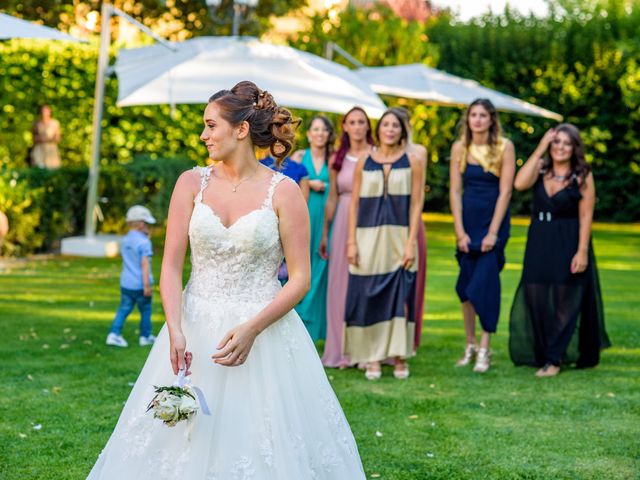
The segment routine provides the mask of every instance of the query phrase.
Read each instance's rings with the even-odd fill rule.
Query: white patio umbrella
[[[174,52],[158,45],[120,51],[115,66],[119,82],[118,106],[158,104],[205,103],[212,94],[221,89],[228,89],[241,80],[249,80],[271,93],[279,104],[290,107],[328,112],[343,113],[355,105],[362,106],[373,118],[379,118],[386,107],[375,92],[352,71],[343,66],[312,54],[288,47],[264,43],[253,37],[199,37],[184,42],[172,44],[177,48]]]
[[[45,39],[71,41],[80,42],[81,40],[52,28],[35,24],[6,14],[0,13],[0,40],[15,38],[24,38]]]
[[[477,98],[488,98],[495,106],[499,110],[520,113],[548,118],[560,121],[563,117],[556,113],[491,89],[484,87],[475,81],[458,77],[422,64],[403,65],[382,67],[365,67],[356,70],[357,74],[377,93],[401,97],[418,99],[437,105],[462,106],[468,105]]]

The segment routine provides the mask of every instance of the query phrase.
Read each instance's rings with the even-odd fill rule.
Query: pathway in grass
[[[428,222],[428,280],[423,345],[411,363],[412,377],[404,382],[393,379],[389,369],[378,382],[367,382],[359,370],[327,370],[355,433],[368,478],[393,479],[630,479],[640,477],[640,337],[636,320],[640,305],[640,228],[597,226],[594,236],[605,304],[607,327],[614,346],[605,352],[600,367],[585,371],[568,370],[552,380],[533,378],[534,369],[512,367],[507,352],[508,308],[520,274],[526,228],[514,226],[503,278],[503,309],[498,332],[494,339],[494,366],[485,376],[452,367],[462,350],[464,341],[458,303],[453,291],[457,270],[452,248],[454,237],[449,219],[431,215]],[[135,345],[123,350],[105,347],[103,342],[118,302],[119,260],[53,258],[25,262],[0,263],[1,381],[4,387],[0,402],[3,420],[0,424],[0,479],[84,479],[108,437],[148,352],[136,345],[137,313],[130,317],[123,334]],[[158,294],[154,297],[154,329],[158,330],[163,320]],[[159,277],[160,254],[155,256],[154,273]]]

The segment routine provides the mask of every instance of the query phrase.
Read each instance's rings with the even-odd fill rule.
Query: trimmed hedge
[[[61,238],[83,233],[86,202],[88,171],[87,167],[64,167],[57,170],[31,169],[19,169],[0,173],[0,210],[5,212],[9,220],[10,230],[0,249],[0,255],[22,255],[34,252],[56,249]],[[100,206],[104,219],[100,224],[100,231],[119,233],[125,231],[126,223],[124,217],[127,209],[133,204],[142,204],[148,207],[161,224],[165,221],[171,194],[178,176],[184,171],[194,166],[194,162],[185,159],[171,158],[155,159],[140,157],[128,165],[112,165],[101,168],[99,187]]]

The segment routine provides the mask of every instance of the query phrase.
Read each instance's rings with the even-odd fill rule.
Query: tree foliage
[[[561,0],[550,2],[549,18],[525,16],[509,10],[499,15],[486,15],[468,23],[460,23],[445,15],[424,24],[399,20],[386,11],[368,11],[348,10],[332,21],[318,15],[309,31],[298,34],[291,42],[299,48],[321,55],[324,43],[329,40],[338,43],[364,64],[372,66],[421,62],[460,76],[477,80],[484,85],[558,112],[581,129],[587,148],[587,158],[593,165],[598,191],[597,217],[621,221],[640,219],[640,201],[635,194],[640,185],[640,74],[638,67],[640,60],[640,6],[637,1],[621,0],[594,1]],[[418,102],[387,98],[389,104],[401,103],[412,109],[416,140],[430,149],[427,209],[446,209],[446,162],[461,110],[448,108],[426,107]],[[545,131],[555,124],[549,120],[503,113],[501,119],[507,133],[514,141],[520,164],[528,157]],[[514,198],[515,211],[526,212],[528,198],[519,195]]]
[[[171,40],[181,40],[200,35],[230,35],[233,18],[233,0],[222,0],[218,8],[211,10],[207,7],[205,0],[111,0],[113,5],[154,30],[157,33]],[[0,0],[0,11],[32,21],[38,21],[48,26],[66,31],[81,27],[87,22],[89,13],[101,10],[101,0]],[[254,12],[249,15],[245,12],[244,19],[240,26],[240,33],[244,35],[259,35],[269,28],[269,20],[272,15],[283,15],[306,4],[306,0],[260,0]],[[118,29],[116,25],[113,36],[118,37]],[[99,21],[95,29],[99,31]]]

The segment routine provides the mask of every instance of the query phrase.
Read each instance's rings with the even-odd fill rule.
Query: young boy
[[[137,303],[141,315],[139,345],[144,346],[154,344],[155,338],[151,332],[151,306],[153,278],[151,268],[152,246],[149,236],[149,225],[157,223],[155,219],[146,207],[139,205],[134,205],[127,211],[126,220],[130,229],[128,233],[123,239],[121,246],[121,253],[123,261],[123,267],[120,279],[121,295],[120,305],[113,321],[105,344],[120,347],[127,347],[128,343],[121,335],[122,328],[128,316]]]

